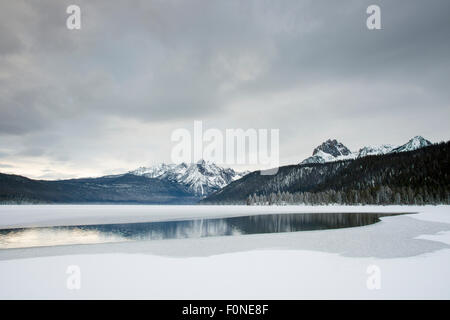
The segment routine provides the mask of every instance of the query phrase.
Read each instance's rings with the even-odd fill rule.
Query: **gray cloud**
[[[448,85],[450,81],[449,2],[445,0],[419,1],[375,1],[382,9],[382,30],[370,31],[365,27],[366,9],[374,1],[298,1],[225,1],[221,0],[161,1],[77,1],[82,11],[82,30],[70,31],[65,28],[66,8],[72,1],[19,1],[3,2],[0,6],[0,149],[11,150],[5,158],[29,175],[48,176],[48,166],[58,167],[52,172],[51,177],[111,172],[118,168],[170,160],[170,132],[180,126],[191,128],[193,119],[203,120],[210,126],[221,128],[256,127],[280,128],[282,163],[299,161],[310,153],[313,147],[328,137],[340,139],[350,147],[357,148],[367,143],[401,143],[419,133],[435,141],[450,139],[448,125],[442,120],[450,117],[450,99]]]

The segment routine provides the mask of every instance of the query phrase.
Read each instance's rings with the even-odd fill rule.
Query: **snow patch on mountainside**
[[[362,148],[357,152],[357,156],[358,158],[367,156],[372,155],[380,155],[389,153],[395,148],[393,145],[385,144],[387,145],[375,146],[367,146]]]

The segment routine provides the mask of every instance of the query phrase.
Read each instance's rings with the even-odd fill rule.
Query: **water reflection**
[[[290,232],[329,229],[363,226],[378,222],[380,217],[384,216],[397,215],[382,213],[305,213],[303,214],[273,214],[220,218],[141,223],[111,224],[75,226],[47,227],[11,229],[0,230],[0,249],[77,244],[85,244],[145,240],[154,240],[184,238],[191,238],[248,234]]]

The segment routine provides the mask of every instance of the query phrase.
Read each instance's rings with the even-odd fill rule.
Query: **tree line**
[[[412,151],[365,157],[351,160],[320,164],[297,165],[282,167],[275,176],[262,176],[256,172],[250,174],[232,183],[203,201],[203,203],[218,204],[238,204],[261,205],[284,204],[372,204],[376,205],[393,204],[450,204],[450,183],[449,168],[450,142],[445,142]]]
[[[258,194],[249,195],[245,203],[248,205],[284,205],[295,204],[318,205],[336,204],[345,205],[398,205],[403,204],[407,205],[444,204],[450,204],[450,195],[443,192],[434,192],[435,190],[428,191],[425,187],[415,191],[410,187],[395,188],[393,189],[388,186],[379,186],[379,187],[363,190],[353,190],[341,191],[329,190],[321,192],[301,192],[291,193],[287,191],[272,193],[268,195],[256,195]]]

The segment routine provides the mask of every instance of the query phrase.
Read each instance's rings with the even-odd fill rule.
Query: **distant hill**
[[[53,181],[35,180],[16,175],[0,174],[0,202],[5,203],[139,203],[162,204],[173,204],[196,203],[201,198],[194,196],[184,187],[172,182],[130,174],[126,174],[118,176]]]
[[[253,172],[219,190],[200,202],[206,204],[271,204],[296,203],[319,204],[337,203],[346,204],[397,204],[450,203],[450,193],[449,160],[450,142],[425,146],[411,151],[403,149],[379,155],[370,155],[352,160],[345,160],[322,163],[310,163],[280,167],[276,175],[261,175],[259,171]]]

